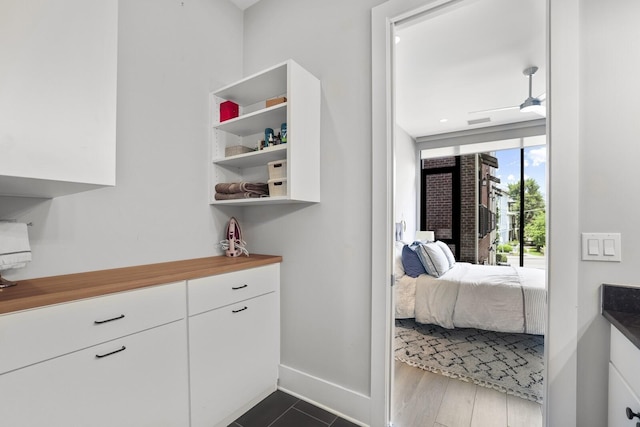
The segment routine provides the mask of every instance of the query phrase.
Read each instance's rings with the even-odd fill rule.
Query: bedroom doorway
[[[482,40],[482,28],[476,28],[467,19],[471,16],[493,31],[487,37],[497,37],[497,25],[487,24],[494,15],[513,26],[518,14],[525,13],[529,24],[534,21],[542,25],[532,31],[542,36],[541,47],[525,61],[534,61],[539,69],[545,68],[546,50],[544,43],[545,12],[538,2],[531,2],[529,11],[519,5],[518,10],[500,0],[481,2],[467,1],[442,3],[432,14],[424,13],[414,20],[407,18],[395,26],[392,52],[395,101],[392,114],[397,126],[394,144],[394,222],[413,225],[405,237],[410,241],[416,230],[433,231],[436,240],[441,240],[451,248],[459,260],[463,245],[461,225],[463,216],[450,213],[450,227],[437,228],[424,213],[426,200],[421,196],[425,181],[434,180],[456,169],[456,163],[447,166],[455,169],[447,170],[439,169],[423,175],[423,151],[439,149],[453,151],[457,159],[470,145],[495,143],[504,140],[518,141],[513,148],[524,166],[523,159],[530,148],[525,146],[524,139],[546,134],[544,117],[532,114],[525,120],[509,99],[520,99],[521,89],[503,74],[496,72],[499,77],[491,77],[493,67],[504,68],[510,59],[507,53],[485,51],[472,45],[471,40],[459,34],[462,27],[496,51],[502,44]],[[470,425],[490,420],[488,425],[511,425],[542,426],[543,411],[539,396],[517,397],[518,393],[504,394],[451,378],[465,375],[455,371],[448,376],[426,367],[419,354],[417,359],[391,361],[392,379],[390,416],[394,426],[405,427],[414,425],[435,426]],[[492,180],[481,168],[474,169],[473,184],[475,200],[468,205],[473,216],[471,231],[475,245],[470,260],[476,263],[495,265],[499,263],[525,265],[525,242],[528,250],[533,244],[530,233],[524,235],[526,223],[522,218],[534,215],[528,208],[526,192],[523,198],[521,188],[526,190],[526,173],[520,171],[518,192],[511,195],[511,202],[519,211],[511,215],[505,243],[517,243],[517,251],[508,249],[504,244],[498,249],[499,219],[496,211],[489,208]],[[420,45],[420,54],[406,54],[428,59],[426,64],[415,63],[408,72],[400,68],[403,60],[403,46],[419,35],[418,27],[428,27],[429,34]],[[426,330],[419,324],[409,320],[400,322],[401,335],[394,331],[394,351],[400,350],[414,357],[419,351],[405,344],[414,340],[414,336],[401,337],[407,331]],[[410,88],[410,95],[420,99],[410,107],[401,98],[402,78],[412,79],[411,73],[418,74],[425,80],[439,82],[428,89]],[[539,360],[544,360],[544,336],[522,334],[520,343],[524,352],[537,350]],[[487,77],[482,82],[483,89],[491,88],[507,98],[494,97],[463,81],[467,72]],[[451,342],[448,330],[434,330],[429,326],[426,331],[436,346],[451,348]],[[491,331],[478,330],[462,339],[469,341],[496,340]],[[414,178],[411,191],[398,187],[407,168],[412,169]],[[442,59],[452,67],[445,72],[429,62],[441,55],[447,52]],[[453,100],[465,99],[464,120],[460,120],[455,106],[449,104]],[[494,154],[495,150],[483,148],[474,155],[475,166],[486,164],[480,153]],[[403,163],[402,158],[411,154],[404,143],[413,143],[417,148],[413,150],[413,166]],[[536,96],[545,94],[545,83],[542,77],[533,85]],[[520,80],[530,62],[523,65],[525,54],[517,57]],[[488,242],[487,253],[482,253],[476,242],[484,238]],[[493,105],[479,106],[479,100],[493,98]],[[495,64],[489,65],[488,55],[498,56]],[[448,39],[459,43],[453,47],[446,44]],[[542,377],[533,381],[542,389]],[[454,358],[466,350],[456,348]],[[444,191],[453,194],[455,190],[451,185]],[[542,228],[547,214],[546,209],[542,215]],[[459,33],[451,37],[451,27]],[[392,320],[391,330],[397,325],[396,320]],[[411,119],[415,115],[421,116],[418,121]],[[504,139],[496,138],[496,133],[503,135]]]
[[[502,318],[501,306],[505,304],[515,307],[521,300],[520,288],[512,294],[493,293],[485,301],[483,294],[472,294],[465,290],[468,303],[461,303],[464,282],[460,282],[458,300],[451,310],[461,310],[471,313],[472,320],[456,314],[452,315],[455,328],[451,329],[437,319],[426,322],[419,306],[420,286],[437,286],[436,280],[444,280],[447,287],[457,285],[458,269],[470,262],[477,268],[473,277],[477,282],[478,272],[487,267],[487,281],[513,280],[513,272],[537,283],[537,289],[523,288],[523,292],[537,292],[538,298],[546,300],[545,265],[544,255],[526,254],[539,262],[521,269],[518,255],[499,246],[501,239],[515,239],[519,234],[519,218],[520,204],[516,200],[522,186],[520,179],[523,175],[529,187],[525,193],[526,212],[546,214],[543,192],[539,193],[539,185],[546,189],[546,139],[544,135],[515,138],[473,144],[450,140],[450,146],[420,150],[421,177],[436,176],[434,180],[421,180],[421,199],[418,210],[432,209],[436,213],[423,219],[420,224],[429,224],[436,241],[451,235],[452,200],[445,200],[445,195],[457,194],[458,225],[471,230],[471,238],[450,246],[455,253],[458,264],[440,278],[421,283],[421,276],[412,279],[409,272],[396,281],[394,292],[395,336],[394,340],[395,370],[392,412],[393,426],[408,426],[419,420],[419,425],[474,425],[489,420],[496,425],[542,426],[542,405],[544,378],[544,341],[545,315],[533,315],[544,303],[531,304],[526,315],[524,305]],[[484,320],[479,320],[484,314],[474,311],[474,305],[491,307]],[[434,200],[426,203],[424,186],[428,184]],[[436,298],[436,291],[425,294],[430,298]],[[530,231],[530,221],[526,221],[528,240]],[[460,174],[453,185],[452,173]],[[451,186],[459,186],[461,191],[453,192]],[[520,321],[521,330],[512,325]],[[536,132],[544,132],[544,127],[538,127]],[[435,300],[440,307],[445,300]],[[492,348],[490,354],[483,353],[488,348]],[[474,375],[478,370],[485,376]],[[432,174],[425,173],[425,169],[431,169]],[[475,383],[492,387],[487,389]],[[415,299],[408,296],[412,291]]]

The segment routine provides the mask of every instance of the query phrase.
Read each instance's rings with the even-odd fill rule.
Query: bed
[[[437,277],[427,274],[421,274],[415,277],[405,273],[403,267],[396,262],[396,280],[394,289],[395,313],[396,318],[414,318],[417,323],[434,324],[447,328],[474,328],[499,332],[522,333],[541,335],[545,333],[547,296],[544,270],[523,267],[478,265],[460,262],[455,262],[442,274]]]

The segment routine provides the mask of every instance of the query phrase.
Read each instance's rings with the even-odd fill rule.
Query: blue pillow
[[[422,274],[426,274],[427,272],[424,266],[420,260],[417,253],[415,251],[414,247],[407,245],[405,245],[402,250],[402,255],[401,257],[404,270],[405,270],[405,274],[411,277],[417,277]]]

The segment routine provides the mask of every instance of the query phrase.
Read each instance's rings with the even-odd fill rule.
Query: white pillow
[[[420,244],[416,251],[420,260],[430,276],[439,277],[451,268],[447,257],[438,244],[434,243],[428,243],[424,244]]]
[[[447,258],[451,269],[454,266],[456,262],[455,257],[449,246],[445,243],[441,241],[437,241],[436,244],[440,247]]]

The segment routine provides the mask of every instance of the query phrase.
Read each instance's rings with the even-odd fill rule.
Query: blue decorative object
[[[405,273],[411,277],[417,277],[422,274],[428,274],[419,258],[413,246],[405,245],[402,250],[402,255],[401,257],[403,266]]]

